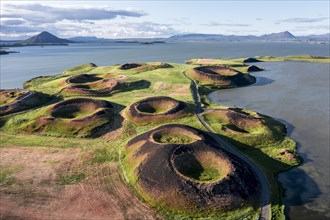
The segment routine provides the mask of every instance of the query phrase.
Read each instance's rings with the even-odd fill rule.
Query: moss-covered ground
[[[191,60],[184,64],[171,63],[163,67],[151,68],[122,70],[119,65],[98,67],[93,64],[86,64],[69,69],[58,75],[35,78],[24,83],[24,88],[45,94],[51,97],[48,102],[39,107],[0,117],[1,148],[7,148],[19,146],[24,147],[48,147],[60,149],[75,148],[88,148],[92,153],[88,163],[98,166],[109,163],[113,163],[120,167],[121,174],[125,180],[131,180],[121,162],[124,156],[121,151],[128,141],[135,137],[164,123],[165,122],[149,123],[142,125],[136,125],[125,118],[124,109],[134,102],[154,95],[171,97],[189,104],[193,108],[197,107],[191,94],[191,81],[182,74],[190,68],[202,65],[224,65],[242,72],[248,72],[249,65],[245,64],[243,59],[217,59],[200,62],[200,59]],[[100,78],[117,80],[124,82],[123,86],[104,96],[99,97],[95,96],[90,98],[105,100],[116,104],[118,113],[122,119],[111,121],[116,124],[116,128],[103,134],[97,138],[78,138],[74,135],[64,126],[55,128],[62,131],[53,136],[51,132],[32,132],[26,129],[40,117],[48,114],[51,105],[69,98],[66,94],[61,94],[61,90],[67,86],[66,79],[80,74],[92,74]],[[262,137],[257,145],[245,141],[239,135],[233,136],[227,135],[219,130],[222,122],[215,117],[210,116],[205,119],[215,131],[226,138],[240,150],[254,161],[266,174],[272,190],[272,219],[284,219],[284,206],[281,199],[281,190],[276,179],[278,173],[299,164],[299,160],[292,159],[291,155],[295,155],[296,143],[283,133],[281,137],[275,137],[276,141],[262,143]],[[261,209],[254,210],[251,206],[246,209],[220,213],[216,216],[222,219],[236,219],[240,218],[255,219]],[[216,89],[222,89],[221,87],[210,85],[199,85],[198,90],[204,109],[227,108],[210,102],[206,97],[208,93]],[[255,57],[261,61],[273,61],[296,60],[314,62],[329,62],[329,58],[303,56],[299,57]],[[195,115],[190,114],[185,117],[174,119],[169,123],[184,124],[206,131]],[[78,172],[73,175],[61,175],[60,184],[72,183],[74,184],[92,177],[88,174]],[[189,213],[183,213],[177,210],[168,210],[157,206],[153,207],[160,212],[165,218],[176,219],[191,217]],[[198,175],[192,172],[191,176],[205,180],[216,178],[222,174],[207,165]],[[0,175],[2,183],[12,182],[15,178],[12,174],[15,166],[2,168]],[[179,135],[164,135],[158,138],[160,142],[187,142],[192,141]],[[133,191],[137,192],[133,181],[126,183]],[[84,116],[88,116],[88,112],[80,112]],[[78,94],[75,98],[81,97]],[[138,192],[137,197],[141,198]],[[82,115],[74,115],[77,117]]]

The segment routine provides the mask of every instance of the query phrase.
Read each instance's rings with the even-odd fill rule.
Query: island
[[[12,53],[18,53],[20,52],[12,51],[4,50],[0,50],[0,55],[6,55]]]
[[[129,63],[107,66],[100,66],[90,63],[74,67],[54,76],[43,76],[32,79],[24,83],[24,89],[0,90],[0,123],[1,147],[0,194],[3,205],[2,212],[4,218],[14,218],[22,215],[34,218],[41,218],[49,211],[54,218],[102,218],[106,217],[119,218],[193,218],[197,217],[229,219],[284,219],[284,205],[282,201],[282,190],[277,180],[277,174],[300,164],[301,160],[296,151],[296,142],[287,135],[286,125],[269,116],[251,110],[217,105],[206,98],[211,91],[252,85],[256,80],[249,72],[264,70],[259,66],[264,61],[305,60],[316,62],[329,62],[329,58],[307,56],[280,58],[263,57],[232,59],[192,59],[183,64],[159,62]],[[20,206],[19,213],[14,211]]]

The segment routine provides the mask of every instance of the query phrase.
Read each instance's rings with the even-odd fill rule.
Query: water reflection
[[[256,83],[255,83],[252,85],[250,86],[262,86],[270,84],[274,82],[274,81],[273,79],[265,78],[267,77],[257,76],[256,79]]]

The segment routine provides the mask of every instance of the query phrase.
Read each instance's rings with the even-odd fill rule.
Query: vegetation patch
[[[61,185],[65,185],[76,184],[82,181],[86,178],[86,175],[83,173],[72,173],[70,174],[59,174],[58,184],[59,183]]]
[[[187,144],[197,141],[195,140],[200,140],[200,137],[196,134],[186,129],[182,129],[181,127],[169,127],[171,128],[157,129],[151,133],[152,140],[158,143],[167,144]]]
[[[291,61],[302,61],[309,62],[326,63],[330,63],[330,57],[316,56],[304,55],[300,55],[302,56],[282,56],[278,57],[270,56],[256,56],[256,60],[257,59],[264,62],[274,62]]]
[[[20,167],[18,166],[7,165],[9,164],[5,165],[0,165],[0,186],[9,186],[13,185],[16,181],[16,179],[13,175],[14,173],[20,169]]]
[[[210,84],[210,83],[227,88],[243,86],[249,85],[255,83],[256,79],[252,76],[248,74],[245,74],[235,70],[226,67],[216,66],[200,66],[202,67],[198,67],[191,69],[190,68],[187,72],[191,77],[199,82],[199,83],[204,84]]]
[[[189,213],[188,216],[209,216],[216,215],[218,211],[224,212],[250,206],[257,206],[259,195],[259,183],[247,164],[241,161],[230,153],[218,148],[214,145],[215,141],[208,134],[204,132],[185,125],[173,124],[167,124],[142,134],[129,141],[124,151],[123,166],[128,180],[137,191],[139,195],[152,205],[157,206],[169,211]],[[184,133],[181,135],[190,136],[190,141],[182,143],[170,140],[166,143],[167,141],[157,142],[157,135],[162,134],[169,134],[181,131]]]
[[[232,171],[232,167],[221,158],[217,157],[217,155],[207,151],[199,152],[198,153],[194,152],[188,152],[184,153],[180,152],[180,148],[174,152],[173,159],[175,170],[185,177],[191,180],[203,183],[207,183],[216,182],[224,178]]]

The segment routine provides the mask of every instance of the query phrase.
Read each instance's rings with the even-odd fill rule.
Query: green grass
[[[16,172],[22,167],[18,166],[14,166],[7,164],[9,165],[5,164],[7,165],[0,165],[0,186],[5,186],[7,187],[12,185],[16,182],[16,178],[12,175]]]
[[[112,146],[112,141],[111,143],[107,140],[102,138],[92,139],[70,138],[58,137],[48,136],[33,134],[28,134],[20,133],[20,134],[4,132],[0,132],[1,140],[0,148],[7,147],[13,147],[17,146],[24,147],[43,147],[66,148],[84,148],[93,149],[102,148],[106,146]]]
[[[83,173],[77,172],[79,173],[63,174],[59,174],[59,178],[58,183],[61,185],[67,185],[76,184],[83,181],[86,177],[87,176]]]
[[[92,164],[100,164],[104,163],[111,162],[118,160],[118,156],[117,151],[118,151],[117,147],[109,146],[111,147],[107,147],[97,148],[93,149],[93,153],[94,153],[93,157],[89,159],[89,163]]]
[[[220,178],[220,174],[218,169],[215,168],[210,165],[204,166],[194,164],[198,162],[190,162],[186,159],[182,164],[178,165],[179,172],[183,174],[183,175],[198,181],[204,182],[208,182],[214,180],[216,180]]]
[[[202,181],[204,182],[218,179],[220,176],[220,172],[219,174],[218,170],[213,167],[209,166],[205,167],[198,177],[198,179],[196,180]]]
[[[156,142],[163,143],[180,144],[187,144],[192,142],[196,140],[186,135],[184,135],[171,133],[169,134],[155,134],[153,137]]]

